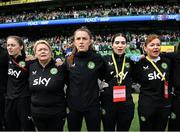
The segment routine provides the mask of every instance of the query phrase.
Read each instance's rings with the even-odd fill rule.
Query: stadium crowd
[[[36,39],[41,39],[48,41],[51,45],[53,50],[54,57],[56,58],[58,57],[63,58],[71,53],[73,48],[72,40],[72,36],[68,37],[68,36],[61,35],[57,35],[55,36],[40,38],[33,39],[35,38],[26,37],[23,37],[24,42],[26,45],[26,54],[30,55],[33,54],[33,44],[35,43]],[[140,54],[143,52],[142,49],[142,45],[147,37],[148,34],[142,33],[138,34],[132,33],[127,32],[125,35],[127,39],[128,44],[128,48],[126,50],[127,53],[129,53],[133,52],[133,54]],[[93,35],[93,45],[94,49],[102,55],[112,54],[112,48],[111,43],[112,34],[102,35],[103,34],[99,34],[97,35]],[[162,46],[163,45],[172,45],[176,46],[180,40],[180,34],[178,33],[162,33],[160,36]],[[5,39],[2,38],[0,39],[1,43],[5,43]]]
[[[43,11],[41,10],[22,11],[24,12],[18,14],[15,12],[11,12],[11,14],[8,14],[4,12],[1,12],[0,17],[0,23],[7,23],[18,22],[29,21],[48,20],[66,19],[71,18],[81,18],[100,17],[117,16],[121,16],[140,15],[161,15],[166,14],[164,15],[171,14],[179,14],[180,12],[180,6],[176,5],[172,6],[168,5],[162,6],[164,5],[151,5],[139,6],[135,6],[130,4],[128,7],[118,7],[116,4],[115,7],[105,7],[101,6],[98,8],[89,9],[87,5],[85,10],[77,10],[73,8],[70,10],[66,10],[61,8],[53,9],[47,9]]]

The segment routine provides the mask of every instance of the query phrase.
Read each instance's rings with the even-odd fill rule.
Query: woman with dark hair
[[[25,131],[30,130],[28,131],[35,130],[31,119],[30,104],[30,93],[28,85],[28,64],[25,60],[25,48],[23,40],[20,37],[16,36],[9,36],[7,39],[7,49],[9,56],[8,76],[7,91],[5,109],[5,117],[7,128],[7,130],[14,131]]]
[[[107,66],[107,71],[111,76],[111,77],[107,83],[108,83],[107,87],[103,88],[101,95],[102,116],[103,125],[105,131],[128,131],[130,127],[132,120],[134,116],[134,105],[133,100],[131,94],[132,77],[131,76],[132,67],[133,63],[130,59],[126,57],[125,51],[127,44],[126,39],[124,35],[120,33],[116,34],[112,37],[112,48],[113,52],[112,55],[106,56],[105,58]]]
[[[74,32],[73,40],[74,48],[71,55],[67,57],[65,65],[67,69],[68,76],[67,81],[68,79],[67,86],[67,93],[68,113],[67,118],[69,131],[80,131],[82,125],[83,117],[85,117],[85,121],[87,126],[88,131],[99,131],[100,129],[100,114],[99,93],[98,78],[102,79],[104,76],[104,62],[100,55],[96,54],[92,47],[92,36],[90,32],[87,28],[83,27],[78,29]]]
[[[155,35],[149,35],[145,41],[144,48],[144,49],[147,54],[147,56],[139,61],[135,66],[133,72],[134,77],[139,84],[141,85],[139,97],[138,107],[138,111],[140,126],[140,130],[143,131],[164,131],[166,127],[168,121],[168,117],[170,113],[170,92],[171,90],[169,86],[170,65],[170,61],[166,58],[164,57],[160,57],[160,46],[161,42],[159,36]]]

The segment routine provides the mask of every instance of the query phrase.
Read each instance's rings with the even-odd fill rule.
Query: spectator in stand
[[[54,36],[48,35],[50,36],[46,38],[38,37],[36,39],[32,38],[29,38],[25,37],[26,43],[28,47],[25,49],[29,49],[25,52],[28,54],[32,54],[32,48],[31,48],[34,41],[38,39],[42,39],[46,40],[51,43],[52,43],[52,48],[58,50],[60,50],[63,54],[62,55],[65,56],[65,55],[63,52],[63,48],[62,50],[64,44],[68,44],[68,46],[70,42],[71,44],[71,37],[63,36],[58,36],[52,37]],[[93,37],[94,43],[98,45],[99,49],[99,53],[103,53],[103,54],[107,52],[109,55],[111,52],[111,38],[110,40],[111,34],[105,34],[107,35],[102,34],[104,35],[96,35]],[[160,38],[163,45],[176,45],[177,41],[178,43],[180,39],[180,34],[177,32],[171,33],[173,32],[166,32],[168,33],[163,33],[159,35]],[[127,41],[131,43],[134,37],[136,38],[135,45],[137,48],[135,49],[139,49],[142,53],[142,49],[141,47],[144,42],[144,41],[147,37],[147,34],[127,33],[126,34]],[[168,42],[163,39],[165,35],[166,37],[167,35],[169,36],[169,40]],[[72,44],[68,47],[70,47],[68,51],[72,51]],[[128,44],[129,46],[129,43]]]
[[[6,23],[19,22],[28,21],[47,20],[67,19],[70,18],[81,18],[100,17],[115,16],[134,15],[161,15],[166,14],[164,15],[171,14],[179,14],[180,12],[180,10],[179,5],[170,6],[168,5],[159,5],[135,6],[131,5],[127,7],[113,7],[115,8],[107,7],[102,8],[104,7],[95,8],[87,10],[74,10],[74,9],[71,11],[63,11],[59,8],[53,10],[51,9],[47,10],[47,9],[43,11],[44,10],[37,10],[33,12],[24,12],[21,14],[17,14],[13,15],[14,13],[14,11],[13,14],[7,14],[3,12],[3,13],[0,18],[0,23]]]

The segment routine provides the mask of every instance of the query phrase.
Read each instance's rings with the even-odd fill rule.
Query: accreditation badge
[[[126,86],[124,85],[120,86],[114,86],[113,89],[113,102],[122,102],[126,101]]]
[[[164,98],[167,99],[168,99],[169,95],[168,94],[168,81],[164,81]]]

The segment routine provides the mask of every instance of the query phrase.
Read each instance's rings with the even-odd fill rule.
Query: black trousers
[[[4,129],[6,128],[5,125],[4,113],[5,105],[5,99],[4,95],[0,95],[0,131],[6,130]]]
[[[69,109],[69,112],[67,113],[68,129],[70,131],[80,131],[82,126],[83,117],[85,117],[85,120],[88,131],[100,131],[100,107],[93,107],[87,110],[82,112],[73,109]]]
[[[8,99],[6,99],[5,110],[5,118],[8,132],[9,131],[33,131],[35,130],[34,125],[32,122],[32,120],[30,110],[30,97],[26,97],[24,98],[20,98],[12,100]]]
[[[179,98],[175,97],[174,97],[172,101],[171,116],[170,120],[169,121],[168,130],[171,131],[180,131],[180,96]]]
[[[151,112],[151,109],[153,108],[142,109],[145,110],[146,112],[148,111],[150,112],[149,116],[144,115],[141,113],[143,113],[141,108],[138,107],[138,111],[140,126],[140,131],[164,131],[167,125],[169,114],[170,116],[170,107],[156,108],[158,109],[153,110],[153,112]]]
[[[51,116],[47,117],[49,116],[44,116],[44,117],[41,115],[42,116],[34,115],[33,116],[34,123],[38,130],[39,131],[63,131],[63,129],[65,122],[65,117],[59,116],[60,115],[55,116]]]
[[[114,103],[112,100],[112,98],[104,97],[102,97],[101,100],[101,107],[102,107],[101,111],[102,115],[102,119],[104,131],[128,131],[131,125],[132,119],[133,121],[134,113],[134,105],[133,100],[129,100],[126,102],[118,102]]]

